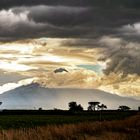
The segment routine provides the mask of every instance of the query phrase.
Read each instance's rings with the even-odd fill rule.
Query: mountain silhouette
[[[107,105],[108,109],[117,109],[119,105],[127,105],[133,109],[138,109],[136,108],[140,105],[140,101],[135,99],[124,97],[123,97],[113,94],[108,93],[100,90],[94,89],[81,89],[61,88],[48,88],[42,87],[38,84],[37,83],[33,83],[28,85],[19,87],[15,89],[6,92],[2,94],[0,94],[0,99],[3,103],[0,108],[7,109],[32,109],[41,107],[45,109],[51,109],[55,108],[64,109],[68,109],[68,103],[72,101],[75,101],[80,104],[85,108],[83,109],[87,109],[88,103],[90,101],[98,101],[102,103]]]

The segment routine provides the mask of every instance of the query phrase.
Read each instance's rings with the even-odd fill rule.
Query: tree
[[[76,102],[70,102],[69,105],[69,110],[73,112],[83,111],[83,107],[79,104],[78,106]]]
[[[2,103],[3,102],[0,102],[0,106]]]
[[[89,111],[95,111],[97,109],[98,111],[98,104],[99,106],[100,102],[88,102],[89,105],[88,108]]]
[[[88,107],[88,111],[93,111],[92,108],[93,107],[89,105]]]
[[[77,111],[83,111],[83,108],[80,103],[77,107]]]
[[[103,104],[97,106],[102,110],[107,109],[107,106]]]
[[[69,105],[69,110],[71,111],[75,111],[76,109],[77,103],[75,102],[70,102]]]
[[[40,111],[43,110],[41,106],[38,110]]]
[[[131,109],[130,107],[124,105],[120,105],[122,106],[119,106],[118,110],[125,111],[127,111]]]

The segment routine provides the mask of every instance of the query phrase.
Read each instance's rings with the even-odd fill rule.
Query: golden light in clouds
[[[120,73],[120,75],[113,73],[104,76],[103,72],[99,72],[99,67],[101,71],[106,68],[106,62],[97,61],[102,56],[101,52],[103,52],[103,48],[97,47],[88,47],[84,46],[80,47],[72,46],[67,46],[64,42],[68,40],[72,40],[74,39],[46,38],[42,38],[40,39],[35,39],[16,41],[14,42],[0,43],[0,56],[1,60],[0,65],[0,70],[10,73],[11,72],[15,72],[22,75],[30,76],[35,80],[31,80],[30,82],[34,81],[39,83],[43,86],[48,87],[53,87],[53,88],[57,87],[61,88],[65,87],[70,88],[94,88],[99,89],[113,93],[125,96],[136,96],[140,95],[140,77],[137,75],[131,74],[124,78]],[[1,91],[5,91],[5,88],[10,89],[17,87],[24,83],[20,82],[18,83],[11,83],[4,85],[0,87]],[[68,72],[54,73],[54,70],[62,67],[68,70]],[[106,37],[100,41],[102,42],[106,41]],[[112,40],[118,43],[121,40]],[[29,81],[25,79],[25,83],[29,83]],[[111,46],[110,42],[109,43]]]
[[[16,71],[20,70],[25,71],[32,69],[37,69],[36,66],[37,64],[37,67],[43,63],[47,65],[47,63],[49,63],[54,62],[63,64],[62,63],[72,66],[85,63],[88,64],[88,63],[93,64],[96,62],[95,57],[96,50],[90,49],[89,48],[88,52],[86,48],[76,49],[78,48],[74,47],[69,48],[65,46],[61,46],[61,42],[65,40],[61,39],[47,39],[47,42],[45,38],[43,41],[38,39],[39,40],[30,40],[20,41],[9,43],[5,43],[0,45],[0,57],[4,59],[5,59],[5,61],[1,63],[1,69],[5,69],[4,70],[9,67],[11,68],[7,69],[8,70],[10,69]],[[33,63],[34,67],[31,66]],[[94,52],[94,56],[93,54]]]
[[[15,62],[0,62],[0,69],[7,71],[10,71],[8,72],[13,71],[27,71],[33,69],[37,69],[37,68],[25,65],[19,64]]]

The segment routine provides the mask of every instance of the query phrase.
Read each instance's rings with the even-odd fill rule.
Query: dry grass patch
[[[75,124],[74,124],[52,125],[32,128],[19,129],[1,130],[0,133],[0,140],[139,140],[140,136],[140,115],[136,115],[136,116],[131,117],[124,120],[109,121],[97,122],[86,122]]]

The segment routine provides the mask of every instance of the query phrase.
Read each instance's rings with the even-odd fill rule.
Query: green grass
[[[100,115],[100,112],[90,113],[84,112],[86,113],[78,113],[66,115],[31,115],[1,115],[0,113],[0,129],[8,129],[12,128],[16,129],[17,128],[25,128],[30,127],[28,128],[33,128],[37,126],[49,125],[66,124],[77,123],[82,122],[86,122],[91,121],[89,122],[95,121],[112,120],[118,120],[126,118],[134,114],[131,112],[113,112],[115,113],[109,112],[102,112]]]

